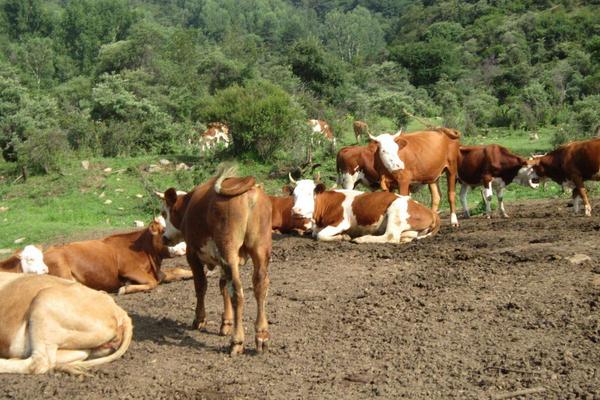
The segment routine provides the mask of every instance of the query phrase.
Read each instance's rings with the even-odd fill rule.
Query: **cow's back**
[[[578,172],[584,180],[596,179],[594,180],[600,180],[600,139],[592,139],[592,140],[576,142],[566,146],[562,152],[561,156],[564,161],[563,168],[568,171]]]

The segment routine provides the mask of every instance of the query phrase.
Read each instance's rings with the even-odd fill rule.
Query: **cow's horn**
[[[315,176],[315,182],[318,183],[320,182],[320,173],[318,170]]]
[[[377,139],[375,135],[374,137],[370,132],[369,134],[369,138],[374,141],[378,140]]]
[[[289,172],[288,175],[289,179],[291,183],[295,184],[297,183],[296,180],[294,180],[291,174],[291,172]]]

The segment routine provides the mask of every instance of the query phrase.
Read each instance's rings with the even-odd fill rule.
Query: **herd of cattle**
[[[350,240],[359,243],[402,243],[434,235],[440,229],[438,178],[446,172],[451,225],[458,226],[454,196],[456,182],[461,181],[461,200],[466,218],[469,214],[466,198],[468,188],[481,185],[488,218],[491,214],[490,201],[495,186],[502,216],[507,217],[502,200],[504,188],[513,181],[534,188],[546,178],[573,189],[574,208],[577,213],[583,200],[586,215],[591,215],[591,206],[584,184],[585,180],[600,180],[600,139],[567,143],[544,155],[525,159],[498,145],[461,146],[459,131],[444,128],[408,133],[371,135],[365,123],[354,123],[356,139],[369,135],[369,144],[344,147],[337,154],[338,189],[328,188],[318,179],[291,179],[284,196],[268,196],[254,177],[236,177],[234,168],[223,165],[215,176],[187,193],[172,188],[158,194],[163,204],[161,216],[154,219],[147,228],[98,240],[81,241],[42,249],[30,245],[0,263],[0,373],[42,373],[54,369],[75,372],[116,359],[126,351],[132,339],[132,323],[127,314],[104,291],[123,294],[154,289],[160,282],[193,278],[197,301],[193,326],[204,331],[207,326],[204,298],[207,290],[207,271],[220,267],[219,285],[224,305],[219,334],[231,336],[230,354],[240,354],[244,348],[244,331],[242,323],[244,295],[239,268],[251,257],[253,266],[252,281],[257,307],[255,342],[258,353],[266,350],[270,339],[265,307],[269,284],[268,269],[272,245],[272,233],[309,232],[319,241]],[[431,209],[411,199],[410,193],[418,184],[428,184],[431,192]],[[162,259],[185,254],[191,270],[161,268]],[[214,124],[209,127],[230,139],[226,126]],[[363,192],[354,189],[359,183],[383,191]],[[328,125],[317,122],[320,132],[333,135]]]

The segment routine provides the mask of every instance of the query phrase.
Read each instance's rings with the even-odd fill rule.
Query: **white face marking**
[[[340,177],[339,183],[343,189],[353,189],[356,184],[357,181],[362,177],[358,176],[363,174],[362,173],[357,171],[353,174],[351,174],[347,172],[343,173]]]
[[[382,161],[387,170],[390,172],[404,169],[404,163],[400,158],[398,154],[399,146],[395,141],[396,135],[386,134],[382,134],[374,138],[379,144],[379,154]]]
[[[312,220],[315,206],[315,195],[314,191],[316,186],[313,180],[301,180],[296,183],[296,186],[293,191],[294,203],[292,209],[293,213],[304,218],[311,219]]]
[[[155,221],[160,224],[160,225],[163,229],[166,228],[166,222],[163,216],[161,215],[154,217],[154,221]]]
[[[168,247],[169,254],[171,257],[182,256],[186,254],[186,252],[187,246],[185,242],[181,242],[174,246]]]
[[[48,273],[48,268],[43,259],[43,254],[41,250],[36,247],[32,245],[27,245],[22,251],[20,255],[21,265],[23,273],[46,274]]]
[[[174,227],[170,220],[170,208],[163,204],[163,211],[167,218],[163,218],[165,222],[163,237],[172,243],[175,242],[179,243],[183,240],[183,236],[182,232]]]
[[[520,168],[514,180],[515,182],[524,186],[528,186],[536,190],[539,186],[539,183],[535,183],[532,181],[536,179],[538,180],[540,179],[531,166],[525,166]]]

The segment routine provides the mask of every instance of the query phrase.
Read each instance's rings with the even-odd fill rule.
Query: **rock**
[[[81,165],[84,170],[88,170],[90,165],[90,162],[87,160],[83,160],[82,162],[81,160]]]
[[[177,171],[184,170],[189,170],[190,168],[187,164],[183,163],[180,163],[176,165],[176,169]]]
[[[139,194],[134,195],[138,198],[143,198],[143,195],[138,193]]]
[[[146,171],[151,173],[161,171],[162,169],[159,165],[153,164],[151,164],[146,167]]]
[[[114,190],[116,191],[114,192],[124,192],[124,189],[118,188]]]
[[[160,159],[159,162],[159,164],[164,166],[169,165],[172,163],[169,160],[165,159]]]
[[[108,204],[106,205],[111,204],[112,204],[112,200],[108,199],[106,200],[105,200],[104,204]]]
[[[1,207],[0,208],[0,212],[5,212],[9,210],[9,207],[3,207],[5,206]]]
[[[112,172],[112,168],[108,167],[104,169],[103,172],[108,173]]]
[[[101,198],[105,197],[105,192],[102,192],[99,196],[99,198]]]
[[[134,226],[140,228],[145,226],[144,222],[139,220],[134,220]]]
[[[576,254],[571,257],[566,258],[570,263],[574,265],[578,265],[589,261],[593,261],[591,257],[585,254]]]
[[[10,254],[14,251],[12,249],[2,248],[4,249],[0,249],[0,254]]]
[[[15,240],[14,241],[15,244],[18,244],[23,242],[26,238],[27,237],[22,237],[20,238],[19,238]]]

